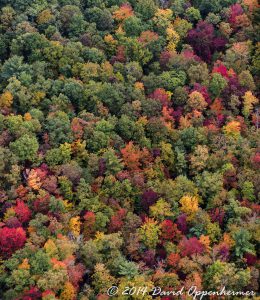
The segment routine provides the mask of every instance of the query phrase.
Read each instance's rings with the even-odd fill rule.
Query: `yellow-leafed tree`
[[[192,220],[196,213],[199,209],[198,204],[198,198],[195,196],[184,195],[180,200],[181,207],[181,211],[187,215],[187,220]]]
[[[60,296],[60,299],[63,300],[74,300],[76,296],[76,292],[74,287],[70,282],[66,282],[64,286],[64,288]]]
[[[159,240],[160,228],[160,226],[157,221],[156,221],[152,218],[146,218],[145,222],[141,227],[139,231],[141,238],[144,243],[147,247],[151,249],[155,249],[157,244]]]
[[[5,91],[0,97],[0,108],[10,108],[12,106],[13,100],[13,96],[11,92],[7,91]]]
[[[80,217],[78,216],[71,218],[69,224],[70,229],[72,233],[76,236],[79,236],[80,232],[80,225],[81,227]]]
[[[247,119],[251,113],[253,109],[253,105],[258,104],[259,100],[253,95],[251,91],[247,91],[243,97],[244,101],[243,112],[243,114]]]

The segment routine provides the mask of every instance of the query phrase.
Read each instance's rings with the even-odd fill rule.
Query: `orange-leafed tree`
[[[113,14],[113,18],[118,21],[123,21],[128,18],[134,15],[133,9],[132,8],[130,4],[126,3],[124,4],[122,4],[118,10],[116,10]]]
[[[141,160],[141,152],[138,147],[134,146],[133,142],[131,141],[124,147],[126,148],[121,149],[121,153],[123,158],[123,160],[127,168],[132,171],[138,171],[141,165],[140,158]]]
[[[224,128],[224,133],[228,136],[236,138],[238,138],[240,134],[241,129],[241,125],[240,122],[233,120],[235,121],[230,121]]]

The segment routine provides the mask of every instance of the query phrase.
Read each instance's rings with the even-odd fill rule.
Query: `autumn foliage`
[[[0,247],[1,255],[5,257],[5,256],[9,256],[15,251],[23,247],[25,243],[26,239],[26,234],[23,228],[21,227],[15,228],[11,228],[5,227],[0,229]]]
[[[260,117],[259,98],[260,74],[259,5],[257,0],[84,0],[57,0],[53,1],[2,0],[0,6],[0,300],[60,300],[158,299],[171,300],[179,297],[170,293],[184,288],[183,300],[195,296],[184,293],[194,286],[200,291],[254,292],[257,299],[259,289],[260,139]],[[112,286],[118,286],[117,295],[108,296],[108,290]],[[156,287],[169,295],[152,295],[151,290]],[[210,300],[218,299],[213,295],[209,295]]]

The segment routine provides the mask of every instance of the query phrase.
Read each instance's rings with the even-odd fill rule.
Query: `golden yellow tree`
[[[231,121],[223,128],[225,135],[226,135],[230,137],[238,138],[240,136],[240,132],[241,128],[240,122],[236,121]]]
[[[76,236],[79,236],[80,232],[80,225],[81,227],[80,217],[78,216],[71,218],[69,224],[70,229],[72,233]]]
[[[163,27],[165,28],[169,26],[171,21],[172,15],[173,13],[171,9],[157,9],[157,10],[153,18],[154,23],[159,27]]]
[[[175,52],[176,48],[176,46],[178,43],[180,39],[180,37],[178,33],[174,30],[172,26],[169,26],[166,30],[166,36],[168,43],[167,47],[165,48],[169,51]]]
[[[18,266],[18,269],[27,270],[31,269],[30,268],[30,266],[28,258],[24,258],[26,259],[23,259],[22,263]]]
[[[74,287],[70,282],[66,282],[64,286],[64,288],[60,296],[60,299],[63,300],[74,300],[76,296],[76,292]]]
[[[159,240],[160,228],[160,224],[159,226],[158,222],[151,218],[147,218],[146,217],[145,222],[141,227],[139,231],[141,239],[147,247],[151,249],[155,249],[157,244]]]
[[[28,177],[27,182],[29,187],[35,190],[39,190],[41,186],[42,185],[41,180],[37,173],[34,169],[32,169],[29,174]]]
[[[13,100],[13,96],[11,92],[7,91],[5,91],[0,97],[0,108],[10,108],[12,106]]]
[[[186,195],[180,199],[181,209],[180,207],[181,211],[187,215],[187,220],[192,220],[194,217],[196,213],[199,209],[198,204],[198,197],[194,196]]]
[[[251,113],[253,109],[253,105],[258,104],[259,100],[253,95],[251,91],[247,91],[243,97],[244,100],[243,113],[246,118],[248,118]]]

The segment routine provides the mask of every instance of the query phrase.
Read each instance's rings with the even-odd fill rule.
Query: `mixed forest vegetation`
[[[7,300],[76,300],[108,300],[107,289],[112,285],[117,285],[121,291],[126,287],[160,287],[165,290],[196,285],[198,289],[219,290],[223,287],[236,291],[250,290],[256,293],[259,288],[259,256],[260,234],[259,218],[260,174],[260,114],[259,103],[260,53],[259,30],[260,10],[256,0],[107,0],[0,0],[0,259],[0,299]],[[112,299],[152,299],[149,295],[123,296],[119,294]],[[156,299],[174,299],[161,296]]]

